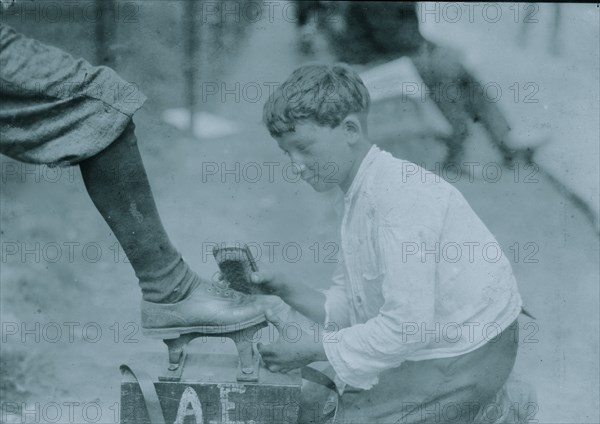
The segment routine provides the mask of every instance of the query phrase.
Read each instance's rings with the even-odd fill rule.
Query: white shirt
[[[373,145],[365,157],[345,197],[341,234],[343,260],[333,278],[333,284],[326,292],[326,332],[323,344],[327,357],[342,383],[366,390],[377,384],[379,373],[398,366],[405,360],[413,361],[456,356],[476,350],[510,325],[520,313],[522,302],[510,264],[494,237],[478,217],[458,190],[438,176],[409,162],[397,159]]]

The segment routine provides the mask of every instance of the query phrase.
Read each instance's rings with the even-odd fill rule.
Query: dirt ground
[[[22,422],[23,414],[11,412],[14,405],[28,409],[30,422],[52,421],[54,404],[59,404],[60,422],[118,422],[119,365],[142,351],[166,351],[160,341],[144,339],[139,330],[140,295],[133,272],[117,242],[87,196],[78,168],[53,169],[22,165],[1,156],[2,188],[0,197],[2,249],[0,265],[2,341],[0,397],[3,403],[1,422]],[[205,103],[206,110],[235,122],[240,131],[227,137],[201,139],[161,122],[164,109],[181,106],[182,81],[179,75],[178,44],[170,45],[174,36],[166,25],[154,26],[153,15],[163,2],[154,2],[140,9],[140,23],[120,30],[129,41],[114,48],[134,49],[139,59],[124,57],[119,63],[119,71],[131,81],[137,81],[151,100],[135,118],[142,152],[162,219],[172,240],[197,272],[209,276],[217,270],[210,252],[215,241],[246,241],[260,248],[262,262],[270,263],[268,246],[273,246],[271,267],[278,268],[319,287],[325,287],[335,264],[338,223],[336,195],[316,193],[301,181],[292,181],[283,171],[286,161],[260,123],[260,112],[265,96],[254,102],[232,98]],[[600,423],[599,392],[599,239],[595,228],[574,203],[550,181],[545,173],[518,163],[519,175],[514,169],[502,168],[502,177],[493,183],[478,170],[471,179],[465,172],[455,183],[498,240],[512,263],[526,307],[537,319],[521,316],[521,345],[514,374],[536,387],[539,406],[536,417],[540,423]],[[222,69],[201,68],[213,81],[244,84],[280,81],[305,59],[296,53],[294,23],[278,19],[249,25],[232,54],[224,53]],[[443,145],[427,140],[402,144],[375,138],[376,142],[390,145],[396,155],[433,163],[443,156]],[[464,160],[484,164],[501,162],[482,130],[475,127]],[[54,30],[46,39],[77,53],[90,56],[84,42],[76,43]],[[157,41],[126,36],[139,31],[142,25],[153,29]],[[571,116],[588,133],[597,134],[597,127]],[[554,73],[566,80],[554,84],[576,84],[566,70]],[[218,350],[224,346],[210,343],[197,349]],[[174,19],[175,11],[165,11],[161,19]],[[266,163],[278,163],[270,177]],[[568,99],[553,98],[554,106]],[[394,116],[389,116],[389,126],[394,126]],[[136,59],[146,66],[137,69]]]

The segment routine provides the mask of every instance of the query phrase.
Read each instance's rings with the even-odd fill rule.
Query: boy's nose
[[[293,162],[294,166],[292,167],[293,169],[294,174],[299,175],[306,171],[307,168],[306,165],[297,162]]]

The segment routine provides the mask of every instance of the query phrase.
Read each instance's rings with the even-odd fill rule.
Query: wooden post
[[[190,130],[193,131],[194,125],[194,114],[196,107],[196,89],[195,82],[196,74],[195,70],[197,53],[196,40],[199,39],[200,33],[196,24],[197,16],[197,6],[200,0],[187,0],[184,2],[183,17],[184,62],[185,76],[185,91],[184,96],[186,100],[186,104],[190,114]]]
[[[95,35],[96,57],[96,64],[101,65],[108,66],[112,68],[116,67],[116,60],[115,56],[111,50],[111,46],[114,40],[116,29],[116,19],[115,15],[116,7],[115,0],[96,0],[95,5],[96,10]]]

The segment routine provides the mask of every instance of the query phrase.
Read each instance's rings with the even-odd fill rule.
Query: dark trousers
[[[347,389],[339,399],[333,424],[427,423],[446,424],[484,423],[507,422],[497,421],[501,414],[509,415],[505,410],[509,405],[494,403],[497,395],[503,388],[513,368],[518,348],[518,321],[515,322],[495,338],[473,352],[455,357],[420,361],[406,361],[400,367],[380,373],[380,382],[370,390],[361,390]],[[306,384],[302,416],[303,422],[323,422],[323,415],[319,416],[313,405],[323,406],[324,402],[316,403],[315,398],[319,390],[313,385]]]

